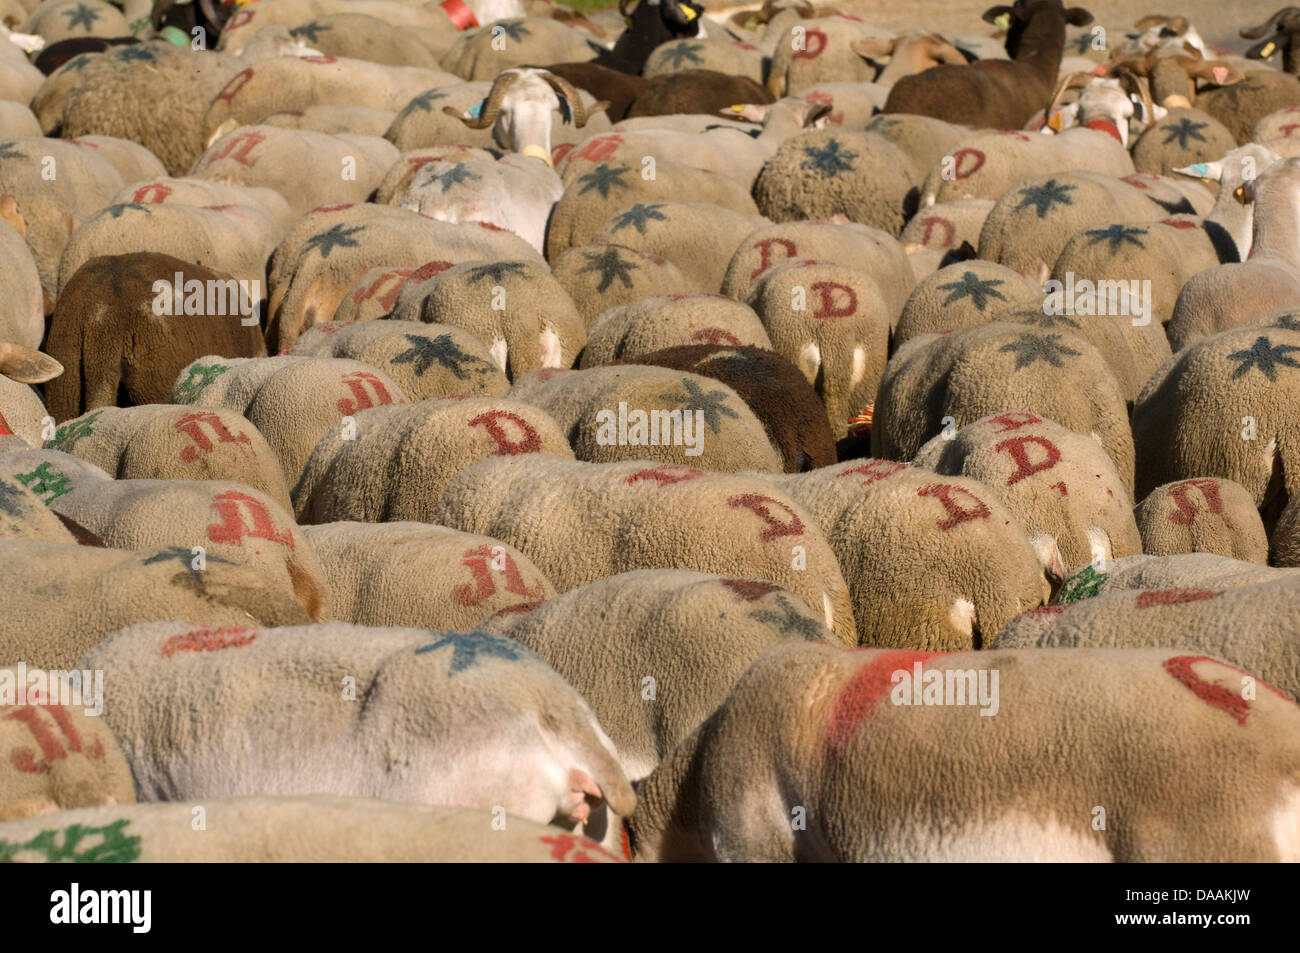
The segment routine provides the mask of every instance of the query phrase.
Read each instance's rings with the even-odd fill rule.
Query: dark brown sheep
[[[1250,58],[1270,60],[1279,47],[1283,52],[1283,69],[1290,74],[1300,75],[1300,7],[1290,6],[1277,11],[1264,24],[1240,30],[1242,38],[1255,39],[1264,37],[1244,54]]]
[[[763,86],[749,78],[710,70],[685,70],[661,75],[648,80],[647,88],[636,98],[627,114],[627,118],[685,113],[715,115],[735,104],[768,104],[776,101],[772,93]]]
[[[941,65],[901,79],[891,88],[883,112],[925,115],[959,124],[1002,129],[1021,129],[1050,99],[1056,82],[1064,49],[1066,25],[1083,26],[1092,22],[1092,13],[1081,7],[1065,8],[1060,0],[1016,0],[1014,6],[993,6],[982,15],[990,24],[1007,14],[1010,18],[1005,45],[1010,60],[982,60],[966,65]]]
[[[170,402],[172,388],[181,369],[205,354],[232,357],[263,357],[267,353],[259,326],[242,326],[240,310],[226,301],[219,314],[185,308],[186,314],[155,314],[156,281],[172,287],[178,272],[185,284],[198,279],[209,290],[208,281],[235,284],[230,275],[163,254],[144,252],[93,258],[76,271],[57,300],[45,350],[63,364],[67,372],[45,386],[48,410],[59,421],[65,421],[100,406],[132,406]],[[203,293],[204,305],[211,299]]]
[[[762,424],[771,442],[782,454],[785,472],[803,472],[836,463],[835,442],[824,407],[816,392],[796,366],[776,352],[750,346],[684,345],[662,349],[614,363],[663,366],[712,378],[730,386],[749,407]]]
[[[639,76],[619,71],[595,62],[579,62],[548,65],[545,69],[576,87],[610,104],[604,110],[612,122],[617,122],[625,117],[634,100],[648,88],[649,81]]]

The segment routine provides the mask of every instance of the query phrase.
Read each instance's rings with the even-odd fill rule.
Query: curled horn
[[[1300,7],[1290,6],[1275,12],[1269,20],[1259,26],[1241,29],[1240,34],[1241,38],[1254,39],[1262,37],[1279,29],[1281,19],[1288,14],[1300,14]]]
[[[1047,106],[1044,114],[1045,118],[1050,118],[1052,110],[1057,106],[1060,99],[1068,89],[1084,86],[1096,77],[1093,73],[1080,71],[1071,73],[1061,79],[1058,83]]]
[[[1137,95],[1141,101],[1144,111],[1143,122],[1149,125],[1155,122],[1154,109],[1154,104],[1149,90],[1131,70],[1122,67],[1114,70],[1113,76],[1119,80],[1122,89],[1131,96]]]
[[[479,117],[467,117],[454,107],[447,106],[442,109],[444,113],[458,118],[468,127],[474,129],[483,129],[492,126],[500,113],[502,100],[506,91],[518,79],[519,74],[515,72],[503,72],[497,76],[490,90],[482,111]]]
[[[574,125],[578,128],[585,126],[588,118],[580,93],[574,86],[562,77],[543,70],[539,75],[558,93],[568,100],[573,117]]]

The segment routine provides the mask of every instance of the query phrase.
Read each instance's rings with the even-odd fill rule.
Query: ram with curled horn
[[[524,67],[499,73],[477,113],[464,114],[452,107],[444,107],[444,112],[459,119],[469,128],[481,129],[491,128],[494,141],[503,148],[539,159],[551,166],[551,146],[552,112],[558,112],[565,123],[571,120],[578,129],[584,127],[592,115],[606,108],[607,102],[601,101],[588,106],[577,89],[566,80],[543,69]]]

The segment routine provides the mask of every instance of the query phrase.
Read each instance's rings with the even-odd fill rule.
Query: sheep
[[[711,204],[748,216],[758,216],[758,210],[746,186],[723,174],[700,171],[663,155],[649,155],[637,161],[603,161],[589,170],[573,168],[574,177],[565,183],[565,192],[555,206],[546,234],[546,255],[552,262],[566,251],[588,243],[610,217],[637,204],[648,205],[667,200]]]
[[[419,282],[413,279],[402,287],[390,314],[392,319],[447,324],[471,333],[487,349],[493,363],[512,381],[537,368],[571,368],[586,342],[585,319],[560,281],[543,264],[498,253],[474,257]]]
[[[815,612],[820,611],[828,629],[844,645],[858,644],[849,593],[832,550],[809,512],[765,479],[735,474],[713,474],[694,468],[640,461],[600,464],[565,460],[553,455],[536,455],[528,460],[496,456],[479,462],[458,474],[445,491],[433,517],[438,524],[495,538],[518,548],[544,570],[560,593],[613,574],[644,568],[685,569],[774,582],[792,591]],[[571,518],[557,519],[559,512],[579,514]]]
[[[464,33],[442,58],[440,64],[443,69],[468,81],[490,80],[501,71],[533,63],[572,62],[592,59],[593,50],[582,31],[574,30],[555,20],[527,17],[522,19],[502,20],[485,29]]]
[[[732,388],[761,421],[771,443],[781,454],[785,472],[802,472],[836,463],[835,442],[820,397],[795,365],[769,348],[705,344],[688,344],[637,355],[619,362],[667,367],[713,378]]]
[[[537,567],[519,551],[493,539],[418,522],[390,520],[380,524],[361,522],[332,522],[303,529],[318,554],[329,580],[331,605],[336,619],[360,625],[408,627],[445,631],[471,632],[492,615],[525,612],[556,595],[554,588]]]
[[[1075,127],[1053,137],[1027,132],[976,133],[960,141],[959,146],[929,169],[922,184],[919,205],[921,209],[962,198],[997,198],[1028,180],[1065,172],[1092,172],[1119,179],[1136,173],[1131,157],[1118,139],[1104,132],[1082,127]],[[1058,202],[1068,203],[1069,192],[1045,191],[1036,201],[1045,209]]]
[[[317,207],[365,201],[378,185],[389,167],[400,157],[396,149],[385,140],[374,137],[332,135],[268,125],[241,126],[217,138],[196,161],[188,173],[194,177],[245,186],[270,188],[282,194],[299,218]]]
[[[59,518],[45,505],[45,501],[14,475],[0,475],[0,540],[20,539],[75,544],[77,540]],[[20,438],[0,435],[0,457],[8,455],[10,444],[6,444],[5,440],[21,442]]]
[[[266,350],[259,328],[232,299],[239,298],[232,278],[219,272],[153,251],[92,258],[68,280],[51,317],[47,348],[52,357],[70,370],[45,386],[50,412],[57,421],[71,419],[97,407],[116,406],[120,399],[131,405],[167,403],[176,374],[198,356],[210,354],[233,358],[265,356]],[[196,312],[174,307],[177,294],[201,303]],[[184,288],[188,282],[202,282],[206,293]],[[251,294],[239,304],[254,305],[262,298],[259,291],[255,300]],[[179,293],[176,288],[176,274],[182,275]]]
[[[927,115],[953,122],[1000,129],[1020,129],[1051,96],[1064,51],[1065,25],[1084,26],[1092,22],[1092,14],[1082,7],[1065,8],[1060,0],[1016,0],[1014,6],[993,6],[982,15],[989,24],[1004,14],[1010,18],[1005,47],[1011,61],[980,61],[967,65],[942,65],[901,79],[892,87],[883,112]]]
[[[1300,332],[1286,327],[1245,326],[1205,337],[1176,352],[1149,380],[1132,411],[1132,433],[1137,450],[1137,498],[1144,497],[1160,485],[1191,478],[1220,477],[1236,481],[1252,495],[1266,528],[1272,528],[1287,500],[1300,489],[1300,460],[1293,459],[1298,437],[1292,433],[1294,416],[1289,388],[1291,373],[1300,363],[1290,355],[1300,348]]]
[[[365,106],[349,105],[318,105],[307,106],[302,109],[281,111],[267,114],[258,121],[262,124],[292,129],[302,129],[330,134],[352,134],[376,137],[383,137],[397,116],[396,110],[376,109]]]
[[[504,154],[496,148],[484,148],[456,145],[446,146],[436,146],[410,150],[402,154],[399,162],[394,163],[385,174],[371,201],[375,204],[392,206],[400,204],[402,196],[420,168],[431,162],[440,161],[500,159]]]
[[[320,794],[300,797],[251,797],[205,800],[206,836],[196,837],[192,833],[193,809],[189,803],[158,802],[61,811],[59,816],[0,824],[0,857],[10,861],[36,862],[68,859],[144,863],[228,863],[379,862],[618,863],[624,857],[588,838],[500,812],[461,807],[434,807],[369,798],[346,798]]]
[[[1273,140],[1300,138],[1300,106],[1293,106],[1278,110],[1264,117],[1257,123],[1252,133],[1252,141],[1258,143],[1267,143]]]
[[[244,47],[269,25],[296,26],[327,15],[349,13],[375,16],[392,26],[441,30],[463,28],[451,20],[447,11],[434,6],[428,10],[391,0],[276,0],[264,7],[248,5],[234,13],[220,28],[220,37],[216,49],[229,54],[241,53]],[[516,8],[504,15],[518,15],[522,11]],[[479,6],[479,0],[473,0],[474,6]]]
[[[829,217],[837,213],[896,237],[915,208],[915,184],[908,172],[908,161],[902,152],[888,139],[869,133],[823,130],[796,135],[782,144],[764,167],[753,188],[759,211],[775,222]]]
[[[804,474],[768,478],[770,482],[801,504],[824,530],[840,564],[852,596],[858,644],[941,651],[981,647],[985,632],[992,633],[1020,612],[1041,605],[1051,594],[1050,580],[1064,577],[1064,568],[1054,540],[1043,534],[1031,541],[1013,515],[977,481],[962,477],[942,477],[929,469],[870,459],[856,460]]]
[[[1177,350],[1216,332],[1239,326],[1250,318],[1274,309],[1300,304],[1300,233],[1295,229],[1300,208],[1300,157],[1277,162],[1237,189],[1234,193],[1240,202],[1254,204],[1251,250],[1245,261],[1220,265],[1193,275],[1181,289],[1168,328],[1170,344]]]
[[[44,295],[34,257],[25,242],[26,226],[11,195],[0,196],[0,260],[5,263],[0,269],[0,341],[30,349],[39,348],[45,332]]]
[[[70,235],[83,222],[104,207],[124,185],[120,173],[94,150],[47,138],[19,139],[0,142],[0,196],[7,194],[13,197],[23,232],[36,264],[45,296],[51,305],[56,297],[60,260]],[[54,179],[43,177],[43,169],[55,169]],[[14,224],[14,209],[5,212],[5,220]]]
[[[789,91],[825,81],[875,82],[878,69],[854,45],[860,41],[872,39],[889,42],[884,32],[855,18],[833,15],[788,21],[773,48],[766,86],[774,96],[785,96]],[[772,23],[766,33],[766,37],[775,37],[780,24]]]
[[[1245,261],[1250,252],[1252,239],[1254,204],[1241,202],[1237,190],[1260,172],[1281,160],[1282,156],[1274,149],[1258,143],[1251,143],[1229,151],[1218,161],[1194,164],[1174,171],[1181,175],[1197,177],[1217,190],[1213,207],[1202,224],[1220,263]]]
[[[688,69],[703,69],[734,77],[742,76],[761,86],[764,76],[764,59],[757,47],[744,41],[729,38],[717,39],[697,37],[670,41],[657,46],[647,60],[641,75],[648,79]]]
[[[571,121],[576,129],[587,126],[589,117],[602,111],[609,103],[600,101],[588,105],[579,91],[560,76],[541,69],[526,68],[507,70],[494,75],[492,86],[478,112],[467,116],[449,105],[443,108],[444,113],[459,118],[470,129],[491,129],[493,140],[503,148],[538,159],[552,166],[551,145],[552,114],[557,112],[564,123]]]
[[[418,269],[433,262],[520,261],[541,266],[541,255],[522,238],[483,223],[457,224],[436,221],[409,210],[369,204],[322,208],[300,219],[273,254],[268,279],[271,291],[268,307],[267,339],[277,349],[285,348],[314,323],[333,319],[359,278],[377,266]],[[479,299],[485,309],[495,301],[494,285],[482,286],[482,273],[475,292],[486,292]],[[396,315],[408,320],[419,316]]]
[[[919,246],[923,249],[937,249],[943,251],[960,248],[963,243],[969,243],[972,248],[977,247],[983,224],[997,201],[991,199],[961,199],[931,206],[923,212],[912,216],[898,237],[905,246]]]
[[[1163,216],[1166,211],[1149,198],[1145,191],[1117,178],[1086,172],[1057,172],[1026,179],[1003,194],[989,213],[981,231],[978,245],[979,257],[1006,266],[1027,276],[1038,278],[1048,275],[1070,237],[1079,232],[1102,224],[1153,221]],[[1190,213],[1194,209],[1187,203],[1180,211]]]
[[[1245,52],[1247,57],[1269,60],[1280,47],[1283,52],[1283,70],[1294,75],[1300,75],[1300,10],[1292,6],[1278,10],[1264,23],[1254,27],[1240,29],[1239,36],[1249,39],[1265,38]]]
[[[839,265],[869,274],[878,286],[891,321],[900,313],[916,281],[903,248],[895,239],[882,231],[858,224],[843,222],[793,222],[758,228],[745,239],[733,255],[721,290],[723,294],[741,301],[749,299],[768,271],[787,260],[799,259]]]
[[[768,582],[677,570],[638,570],[602,579],[560,595],[525,613],[500,613],[485,624],[484,629],[516,640],[541,656],[586,698],[617,749],[620,764],[634,782],[646,776],[722,704],[733,685],[765,650],[790,642],[831,638],[818,615],[810,611],[794,593]],[[708,638],[702,638],[701,625],[708,625]]]
[[[1017,519],[1037,546],[1045,536],[1058,548],[1067,572],[1084,565],[1142,553],[1143,546],[1129,493],[1109,457],[1092,438],[1070,431],[1032,413],[1009,413],[988,417],[962,428],[950,440],[940,435],[923,446],[912,463],[945,475],[964,476],[980,481]]]
[[[402,520],[429,522],[444,489],[459,472],[476,461],[495,455],[556,454],[570,459],[574,457],[561,422],[546,411],[545,406],[511,398],[467,398],[452,400],[433,400],[373,409],[350,422],[341,422],[319,437],[293,489],[294,515],[302,524],[340,521],[379,522]]]
[[[669,260],[682,274],[688,286],[716,291],[720,288],[734,251],[758,224],[766,224],[766,220],[702,203],[664,202],[649,204],[639,203],[611,217],[591,239],[591,245],[617,245]]]
[[[587,342],[577,366],[583,369],[637,357],[667,348],[700,344],[742,346],[771,349],[771,341],[760,320],[749,306],[720,294],[678,294],[643,298],[631,304],[608,309],[600,314],[587,329]]]
[[[1024,614],[1013,621],[1018,638],[1046,627],[1061,608],[1100,594],[1134,590],[1207,589],[1219,590],[1295,579],[1300,570],[1285,568],[1275,568],[1206,552],[1193,552],[1166,556],[1136,555],[1106,562],[1104,571],[1090,565],[1068,577],[1046,609]]]
[[[626,118],[630,118],[702,112],[715,114],[731,105],[740,103],[769,104],[775,101],[760,84],[747,77],[721,73],[709,70],[683,70],[662,75],[651,79],[632,102],[627,111]]]
[[[894,349],[917,335],[936,333],[940,334],[997,320],[1002,313],[1041,307],[1043,296],[1041,289],[1010,268],[988,261],[974,259],[942,267],[918,283],[909,297],[892,335]]]
[[[69,673],[29,668],[25,665],[0,668],[0,694],[6,714],[0,721],[0,747],[9,750],[9,758],[0,768],[0,822],[10,822],[71,809],[135,803],[135,793],[127,764],[119,746],[96,710],[92,672],[77,672],[69,682]]]
[[[1198,109],[1207,113],[1224,125],[1236,138],[1238,145],[1247,143],[1256,124],[1264,117],[1280,109],[1300,105],[1300,77],[1273,70],[1250,72],[1239,82],[1232,85],[1207,89],[1198,94],[1193,104]]]
[[[827,125],[859,129],[868,126],[883,104],[889,89],[873,83],[823,82],[792,91],[786,98],[799,99],[831,107],[826,117]]]
[[[848,653],[826,644],[789,644],[768,652],[738,681],[727,701],[638,788],[638,805],[628,827],[635,858],[643,860],[1008,861],[1269,861],[1293,859],[1297,769],[1300,765],[1300,715],[1291,701],[1264,683],[1250,702],[1239,698],[1243,672],[1222,661],[1169,649],[1009,651],[947,655],[881,650]],[[1043,771],[1043,751],[1070,751],[1072,756]],[[1106,806],[1108,824],[1099,829],[1093,804]],[[792,812],[810,823],[791,825]]]
[[[873,400],[887,361],[890,328],[895,314],[887,310],[885,294],[872,273],[824,262],[795,260],[784,262],[764,273],[748,300],[771,338],[773,349],[794,364],[821,397],[833,436],[838,439],[847,435],[850,419]]]
[[[178,178],[159,176],[151,179],[133,181],[109,200],[108,205],[137,205],[178,204],[202,207],[239,205],[252,207],[266,213],[282,231],[286,231],[298,218],[281,194],[273,189],[248,187],[210,180],[186,177]]]
[[[120,37],[131,33],[127,21],[116,7],[100,0],[58,0],[52,3],[43,3],[19,29],[20,33],[40,35],[48,44],[72,37],[89,36]]]
[[[599,52],[592,62],[608,69],[634,75],[641,75],[652,52],[661,45],[676,39],[695,37],[700,31],[703,7],[688,0],[661,0],[657,3],[646,0],[638,0],[632,11],[628,13],[628,0],[620,0],[618,13],[625,19],[626,29],[618,38],[611,49]]]
[[[1095,347],[1073,333],[995,322],[942,335],[914,337],[896,351],[886,368],[875,403],[871,437],[872,456],[897,460],[912,460],[923,444],[947,426],[958,428],[1004,410],[1030,412],[1097,440],[1112,460],[1131,499],[1134,482],[1134,436],[1129,432],[1128,415],[1118,382]]]
[[[482,633],[431,632],[409,628],[370,628],[339,623],[326,626],[267,628],[241,626],[224,629],[171,622],[127,627],[85,656],[84,665],[108,672],[105,717],[115,736],[130,739],[124,750],[141,798],[187,800],[255,794],[327,793],[431,804],[498,807],[539,823],[558,822],[570,828],[597,825],[617,843],[617,817],[630,814],[636,798],[614,756],[613,747],[583,699],[540,659],[514,641]],[[181,729],[155,699],[180,692],[212,716]],[[408,770],[396,770],[386,752],[402,751]],[[245,718],[256,710],[258,730],[249,738]],[[345,673],[354,680],[353,692],[338,688]],[[282,770],[286,756],[296,764],[293,771]]]
[[[410,402],[399,386],[380,370],[360,362],[336,358],[279,356],[271,359],[225,359],[217,355],[204,355],[183,368],[174,380],[171,402],[187,404],[196,409],[223,408],[244,415],[263,435],[279,460],[289,487],[295,487],[317,443],[338,424],[348,426],[347,420],[372,407]]]
[[[43,401],[32,385],[43,383],[63,373],[64,368],[58,361],[36,350],[14,343],[0,341],[0,444],[9,443],[17,447],[38,445],[47,431],[50,421]]]
[[[509,381],[493,360],[487,346],[470,333],[452,325],[392,320],[379,321],[331,322],[316,325],[299,338],[290,349],[290,355],[348,358],[378,368],[396,382],[413,402],[448,396],[473,395],[491,397],[503,396],[509,389]]]
[[[293,625],[312,621],[285,582],[259,569],[210,554],[198,564],[190,546],[143,546],[137,551],[24,539],[0,541],[0,576],[10,591],[25,593],[23,599],[15,600],[0,620],[0,665],[26,663],[29,667],[68,670],[88,651],[124,626],[156,619],[177,617],[215,625],[243,625],[253,619],[269,625]]]
[[[1218,478],[1195,478],[1161,485],[1146,495],[1137,506],[1134,513],[1142,539],[1142,551],[1155,557],[1197,552],[1209,553],[1262,565],[1268,564],[1269,541],[1252,495],[1242,486],[1230,480]]]
[[[298,24],[290,32],[309,43],[313,49],[323,56],[367,61],[390,66],[405,66],[432,69],[438,69],[437,56],[423,43],[418,35],[368,14],[337,13],[317,17]]]
[[[880,66],[880,70],[874,78],[876,84],[888,89],[904,77],[920,73],[939,65],[965,65],[975,57],[957,48],[943,37],[933,33],[912,32],[905,35],[887,39],[876,36],[850,43],[852,50],[875,66]]]
[[[20,138],[39,137],[43,135],[39,122],[34,114],[27,106],[21,103],[12,101],[0,101],[0,136],[7,138]]]
[[[1201,162],[1213,161],[1236,147],[1235,137],[1224,125],[1205,112],[1195,109],[1170,109],[1165,116],[1148,127],[1133,145],[1132,154],[1135,166],[1141,172],[1168,175],[1174,170]]]
[[[228,300],[216,306],[251,322],[261,298],[261,288],[267,260],[282,237],[282,229],[261,209],[249,206],[207,208],[178,204],[148,205],[132,203],[107,207],[82,223],[69,239],[59,262],[57,294],[61,298],[77,273],[98,258],[119,258],[128,253],[151,254],[161,242],[168,248],[170,260],[186,263],[179,271],[211,264],[211,271],[197,279],[205,282],[219,273],[221,281],[236,280],[245,295],[237,302]],[[172,303],[172,313],[205,313],[197,298],[192,305],[179,300]],[[168,314],[165,304],[160,301],[155,314]]]
[[[780,472],[783,459],[768,437],[762,423],[738,393],[719,379],[662,366],[626,364],[600,367],[553,376],[544,372],[515,381],[510,397],[542,409],[555,420],[579,460],[602,463],[630,460],[652,460],[662,464],[690,467],[695,465],[716,472],[731,472],[748,469]]]
[[[684,291],[705,291],[703,287],[693,286],[672,263],[660,257],[617,244],[587,244],[569,248],[553,259],[552,268],[555,278],[574,302],[585,323],[589,324],[602,312],[612,307],[631,303],[646,297]]]
[[[1300,587],[1292,575],[1265,582],[1241,583],[1221,588],[1203,585],[1131,589],[1108,588],[1100,594],[1079,600],[1054,613],[1011,624],[999,634],[994,647],[1013,649],[1040,648],[1054,650],[1088,648],[1104,649],[1153,647],[1219,657],[1264,681],[1293,697],[1300,692],[1300,652],[1295,644],[1293,621],[1300,606]]]

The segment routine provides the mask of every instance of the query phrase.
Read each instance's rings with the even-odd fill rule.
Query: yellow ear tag
[[[683,6],[682,8],[686,21],[689,22],[696,18],[698,15],[695,10],[687,6]]]
[[[737,114],[741,114],[744,112],[745,106],[744,104],[734,104],[728,108],[732,113]]]
[[[1047,124],[1053,131],[1060,132],[1062,129],[1062,114],[1058,112],[1052,115]]]
[[[1267,59],[1271,58],[1276,49],[1276,45],[1270,41],[1266,46],[1261,49],[1260,53],[1262,58]]]
[[[1009,29],[1011,19],[1011,15],[1008,13],[1004,13],[995,18],[993,22],[996,27],[1000,30],[1005,31]]]
[[[1240,201],[1244,202],[1246,194],[1245,186],[1239,186],[1234,191],[1234,196]]]

